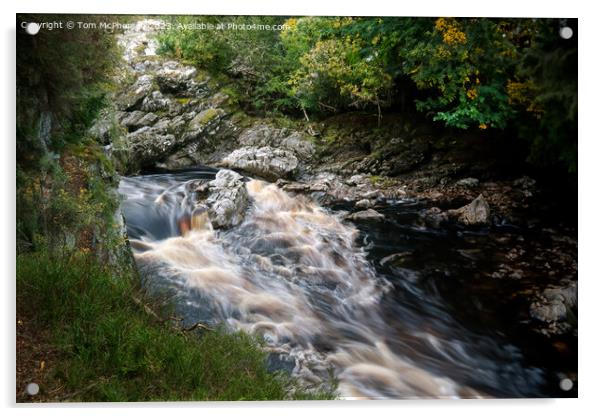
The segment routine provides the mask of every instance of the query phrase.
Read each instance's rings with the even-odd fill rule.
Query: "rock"
[[[287,183],[283,185],[282,184],[282,189],[289,192],[294,192],[296,193],[301,192],[305,192],[310,190],[310,186],[308,184],[297,182],[290,182],[292,183]]]
[[[352,176],[344,182],[347,183],[345,184],[352,186],[356,186],[358,185],[366,182],[366,178],[365,175],[364,175],[357,174]]]
[[[205,110],[198,113],[189,123],[187,127],[187,132],[197,133],[202,132],[206,129],[209,124],[214,124],[220,120],[225,114],[224,110],[212,108],[209,108]]]
[[[136,166],[146,166],[151,165],[169,155],[177,143],[176,137],[172,134],[161,134],[149,127],[144,127],[136,131],[127,135],[125,140],[129,143],[130,153],[130,159]]]
[[[346,219],[353,221],[381,221],[386,217],[382,214],[381,214],[373,209],[367,209],[362,211],[356,212],[347,216]]]
[[[118,109],[125,111],[130,111],[138,108],[146,96],[150,94],[153,88],[153,79],[151,75],[142,75],[135,81],[133,85],[117,96],[116,104]]]
[[[313,183],[309,185],[309,191],[314,192],[327,192],[330,188],[330,187],[327,183],[323,183],[317,182],[319,183]]]
[[[440,228],[441,224],[447,222],[449,219],[447,213],[443,211],[437,207],[431,207],[420,214],[426,225],[433,228]]]
[[[447,215],[451,218],[457,220],[458,222],[468,226],[479,225],[485,225],[489,224],[490,218],[490,209],[488,204],[484,197],[481,194],[469,204],[458,209],[447,211]]]
[[[125,114],[127,115],[120,120],[120,124],[128,129],[128,131],[133,131],[146,126],[150,126],[154,124],[159,118],[156,114],[152,113],[146,113],[142,111],[136,110]]]
[[[106,145],[111,143],[111,132],[114,126],[114,121],[107,117],[99,117],[88,131],[89,135],[97,140],[101,143]]]
[[[156,73],[156,81],[161,92],[166,93],[173,93],[186,94],[191,93],[194,86],[194,78],[197,74],[196,68],[189,66],[182,66],[172,60],[168,62],[164,63],[163,67]]]
[[[374,203],[368,199],[363,199],[358,201],[357,201],[355,205],[358,208],[367,209],[365,208],[370,208],[375,205],[374,204]]]
[[[547,329],[540,331],[546,334],[562,334],[570,331],[573,327],[569,312],[577,306],[577,286],[575,281],[570,281],[567,286],[561,287],[548,287],[540,293],[536,295],[535,299],[531,304],[529,309],[530,315],[535,320],[548,324]]]
[[[301,133],[295,131],[291,133],[286,129],[279,129],[263,124],[258,124],[243,131],[239,137],[239,143],[244,146],[264,147],[267,146],[288,150],[294,153],[299,159],[306,160],[312,157],[315,150],[314,146],[309,140],[305,139]]]
[[[147,112],[168,111],[172,102],[169,98],[165,98],[160,91],[152,91],[149,95],[144,98],[141,105],[141,110]]]
[[[298,132],[295,132],[283,138],[280,142],[280,147],[287,149],[293,152],[301,159],[306,160],[310,158],[313,154],[315,150],[314,146],[311,142],[307,140]]]
[[[567,309],[565,305],[560,301],[552,301],[554,302],[542,303],[536,302],[531,304],[530,309],[530,313],[531,317],[540,321],[548,323],[565,319],[567,314]]]
[[[566,306],[570,308],[574,307],[577,303],[577,286],[573,283],[566,287],[553,287],[547,288],[542,292],[542,297],[550,301],[559,301],[563,302]]]
[[[513,186],[525,190],[532,190],[537,182],[535,180],[527,176],[523,176],[513,182]]]
[[[280,178],[292,176],[296,172],[298,165],[298,160],[292,152],[287,150],[274,148],[267,146],[262,147],[246,146],[235,150],[222,160],[222,165],[231,168],[239,169],[262,177],[271,180],[276,180]]]
[[[360,195],[362,199],[376,199],[383,198],[384,195],[383,194],[380,190],[371,190]]]
[[[461,179],[456,182],[456,186],[464,187],[473,188],[479,185],[479,179],[470,177],[468,178]]]
[[[216,175],[216,178],[207,184],[208,196],[205,203],[208,208],[209,217],[214,228],[226,228],[240,224],[244,218],[245,211],[248,205],[248,195],[243,177],[234,171],[221,169]]]

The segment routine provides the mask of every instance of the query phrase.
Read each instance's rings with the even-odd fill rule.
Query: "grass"
[[[133,299],[141,295],[133,274],[115,277],[110,267],[99,264],[95,254],[81,251],[61,258],[43,252],[22,254],[17,257],[17,293],[18,315],[33,323],[36,333],[45,333],[42,345],[53,353],[47,364],[41,384],[41,394],[45,401],[134,401],[175,400],[257,400],[308,399],[332,399],[334,394],[325,391],[314,393],[295,388],[295,383],[291,377],[281,373],[271,373],[266,370],[265,357],[256,339],[242,332],[231,333],[223,329],[199,334],[185,332],[168,323],[160,323]]]

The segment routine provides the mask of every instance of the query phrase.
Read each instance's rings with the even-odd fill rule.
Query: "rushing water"
[[[493,328],[486,330],[492,318],[479,325],[461,318],[462,301],[449,303],[443,286],[435,284],[429,275],[465,274],[467,268],[462,261],[445,255],[459,248],[443,233],[414,226],[408,218],[416,215],[411,201],[381,210],[388,216],[384,223],[355,225],[342,219],[343,210],[323,208],[305,197],[288,194],[272,184],[250,179],[246,185],[252,202],[243,223],[228,230],[214,230],[204,213],[195,213],[195,186],[199,180],[213,178],[215,170],[201,170],[123,178],[118,189],[124,198],[122,206],[136,261],[148,286],[174,294],[178,311],[190,322],[220,323],[265,337],[272,367],[290,371],[308,386],[316,385],[334,376],[339,380],[338,393],[347,398],[499,397],[544,396],[545,371],[526,363],[521,351]],[[464,260],[474,265],[470,257],[478,254],[464,249]],[[463,298],[456,289],[455,298]]]

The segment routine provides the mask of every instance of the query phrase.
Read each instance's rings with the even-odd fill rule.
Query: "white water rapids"
[[[194,215],[194,204],[189,192],[191,181],[175,181],[167,176],[124,178],[120,185],[120,193],[126,196],[124,210],[136,261],[144,276],[166,287],[174,287],[185,296],[188,308],[208,311],[210,320],[226,323],[229,327],[262,336],[267,341],[267,350],[294,364],[292,373],[308,386],[318,385],[332,374],[338,379],[338,393],[346,398],[478,397],[478,392],[420,368],[408,358],[392,352],[385,339],[387,324],[379,314],[379,300],[390,284],[377,276],[363,249],[356,244],[357,229],[303,197],[289,195],[272,184],[256,180],[246,182],[251,204],[243,223],[228,231],[214,230],[205,213]],[[191,229],[182,226],[178,219],[191,212]]]

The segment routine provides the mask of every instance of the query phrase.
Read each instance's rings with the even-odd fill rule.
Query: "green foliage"
[[[134,283],[135,277],[125,272],[115,278],[110,268],[101,265],[93,254],[74,252],[67,257],[59,258],[42,251],[19,255],[17,259],[17,301],[19,305],[29,305],[38,326],[51,329],[50,340],[58,353],[58,361],[52,368],[52,378],[64,387],[63,392],[69,400],[84,401],[213,400],[239,400],[326,399],[333,398],[332,393],[322,392],[312,393],[297,387],[291,378],[280,373],[268,373],[265,364],[266,357],[259,347],[258,340],[241,332],[232,333],[221,329],[198,336],[185,333],[166,324],[160,324],[132,299],[142,297]]]
[[[416,109],[451,128],[508,130],[517,127],[532,143],[532,161],[548,166],[560,160],[572,169],[576,167],[576,44],[562,40],[558,35],[559,21],[554,19],[418,18],[303,17],[299,18],[271,18],[270,23],[284,23],[284,29],[279,33],[272,31],[199,31],[174,29],[159,36],[163,52],[184,58],[221,76],[228,73],[235,81],[228,87],[240,104],[261,112],[312,113],[317,115],[359,109],[381,110],[396,106],[408,96],[416,103]],[[256,23],[266,18],[229,18],[215,17],[213,23],[226,20],[241,23]],[[171,23],[188,22],[188,17],[173,17]]]
[[[282,24],[284,17],[204,16],[201,22],[196,16],[179,16],[166,19],[172,25],[170,30],[166,30],[159,34],[158,39],[160,43],[159,53],[169,54],[208,71],[223,81],[225,73],[233,79],[237,89],[242,92],[246,98],[245,103],[256,109],[263,108],[271,102],[271,95],[281,88],[275,81],[276,68],[280,68],[282,64],[282,55],[278,39],[278,31],[263,29],[252,30],[242,29],[227,29],[201,30],[187,29],[188,25],[204,23],[216,26],[221,23],[236,25],[259,25],[263,27]]]
[[[428,91],[428,97],[417,99],[417,109],[432,114],[433,120],[443,121],[449,126],[465,129],[473,126],[483,128],[504,128],[513,114],[505,90],[506,78],[512,73],[515,48],[495,21],[488,19],[465,19],[439,18],[426,28],[422,36],[417,36],[409,21],[402,52],[403,68],[420,89]]]
[[[380,106],[386,92],[391,88],[392,82],[391,76],[376,61],[378,56],[367,47],[365,41],[357,32],[355,35],[335,36],[316,41],[312,48],[299,57],[299,67],[289,81],[291,87],[291,94],[298,98],[298,103],[302,108],[317,109],[321,106],[328,108],[364,107],[366,105]],[[294,24],[293,28],[282,33],[285,40],[298,36],[295,32],[302,30],[305,25]],[[348,21],[343,20],[334,22],[335,27],[344,27]],[[296,42],[289,42],[295,45],[294,54],[298,54]],[[301,35],[302,39],[307,36]]]

